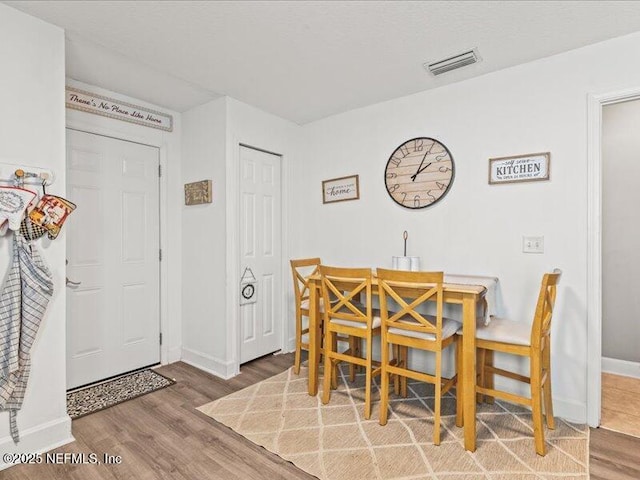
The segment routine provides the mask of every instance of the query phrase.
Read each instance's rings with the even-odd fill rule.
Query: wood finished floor
[[[601,426],[619,432],[635,436],[640,438],[640,379],[604,373],[602,375],[602,401]]]
[[[138,480],[173,479],[179,480],[316,479],[284,460],[249,441],[194,409],[203,404],[260,381],[287,369],[293,362],[292,354],[265,357],[243,366],[240,375],[225,381],[180,362],[160,368],[160,372],[177,380],[177,384],[88,416],[73,421],[73,433],[77,442],[58,448],[54,452],[79,452],[118,455],[122,455],[122,464],[109,466],[99,465],[18,465],[0,472],[0,480]],[[638,480],[640,476],[640,439],[601,429],[591,431],[591,480]]]

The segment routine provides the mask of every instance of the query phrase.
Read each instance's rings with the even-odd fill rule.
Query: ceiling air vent
[[[476,63],[480,60],[474,49],[466,52],[450,57],[446,59],[423,65],[434,75],[439,75],[452,70]]]

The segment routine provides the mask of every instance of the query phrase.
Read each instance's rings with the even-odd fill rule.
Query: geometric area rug
[[[338,389],[333,391],[328,405],[321,405],[321,391],[317,397],[307,395],[307,371],[303,366],[299,375],[295,375],[292,369],[202,406],[198,410],[310,474],[323,480],[344,479],[511,480],[535,480],[542,479],[587,480],[589,476],[589,427],[557,419],[555,430],[544,429],[548,455],[541,457],[535,453],[530,410],[520,406],[496,400],[494,404],[478,404],[477,423],[477,450],[473,453],[463,450],[463,429],[455,427],[455,393],[453,389],[442,399],[441,446],[432,445],[434,392],[432,385],[408,380],[408,398],[390,395],[390,412],[386,426],[378,425],[379,382],[374,390],[371,420],[364,420],[364,375],[358,375],[355,382],[349,382],[342,369]]]
[[[175,384],[175,380],[169,378],[149,368],[146,368],[95,384],[73,390],[67,393],[67,411],[70,417],[74,419],[96,412],[166,387]]]

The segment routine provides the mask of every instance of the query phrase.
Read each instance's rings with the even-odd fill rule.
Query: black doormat
[[[148,368],[121,376],[117,378],[71,391],[67,393],[67,411],[70,417],[74,419],[90,414],[169,386],[175,384],[175,380],[173,380]]]

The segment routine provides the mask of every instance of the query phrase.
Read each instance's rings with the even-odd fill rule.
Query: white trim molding
[[[578,424],[584,424],[587,416],[587,405],[577,401],[554,397],[553,400],[554,415],[567,421]]]
[[[43,453],[75,441],[71,433],[71,419],[67,414],[57,419],[29,428],[25,429],[20,432],[20,442],[16,446],[10,436],[0,438],[0,452],[7,453]],[[14,465],[5,463],[0,459],[0,471]]]
[[[602,372],[608,373],[640,379],[640,362],[636,362],[618,359],[603,357],[602,360]]]
[[[226,361],[192,349],[182,348],[181,361],[206,372],[226,380],[231,378],[237,374],[236,369],[236,362],[232,361]]]
[[[227,300],[226,309],[227,326],[226,349],[226,360],[233,365],[233,375],[240,374],[240,334],[239,323],[240,319],[238,290],[236,286],[239,282],[239,250],[237,246],[239,238],[238,230],[239,226],[238,218],[240,205],[239,192],[239,150],[240,142],[234,134],[228,132],[226,140],[226,234],[227,239],[226,250],[226,276],[227,280],[226,295]]]
[[[640,87],[601,94],[589,94],[587,100],[587,147],[588,151],[587,220],[588,227],[587,240],[587,396],[587,422],[592,428],[600,425],[601,403],[602,343],[602,148],[601,144],[602,126],[602,110],[603,106],[640,98]]]

